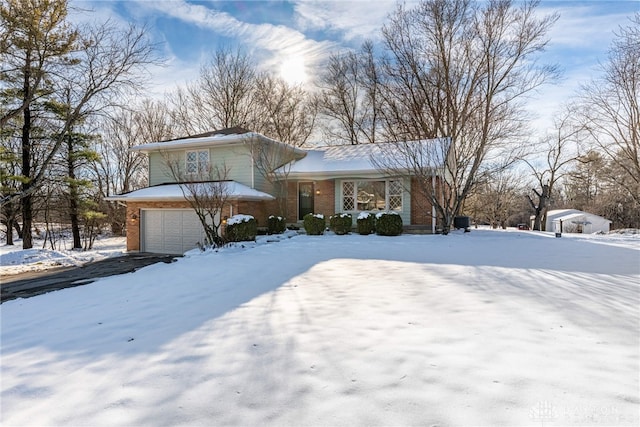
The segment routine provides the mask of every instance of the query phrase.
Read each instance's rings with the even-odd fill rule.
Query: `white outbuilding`
[[[580,233],[589,234],[599,232],[609,232],[611,221],[600,216],[586,212],[574,209],[561,209],[557,210],[552,210],[547,212],[546,231],[566,233]]]

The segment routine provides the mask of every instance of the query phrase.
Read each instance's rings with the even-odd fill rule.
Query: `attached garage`
[[[133,191],[122,195],[109,197],[105,200],[127,204],[126,216],[127,250],[171,254],[182,254],[205,243],[205,233],[195,212],[187,200],[179,184],[165,184]],[[222,216],[230,216],[237,212],[263,217],[262,221],[266,221],[266,203],[276,200],[273,196],[233,181],[224,181],[225,190],[228,195],[228,202],[221,212]]]
[[[143,209],[141,212],[141,251],[146,252],[173,254],[180,254],[204,244],[205,240],[205,236],[203,228],[194,210],[190,209]]]

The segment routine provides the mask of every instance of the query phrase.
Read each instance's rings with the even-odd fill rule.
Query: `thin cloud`
[[[608,46],[614,37],[613,31],[617,31],[618,26],[628,24],[628,19],[634,11],[629,7],[628,13],[624,7],[619,11],[610,11],[606,13],[601,10],[602,4],[593,4],[595,5],[564,7],[560,8],[556,7],[541,8],[539,13],[544,14],[556,12],[560,13],[560,18],[549,34],[552,46],[560,48],[574,48],[599,50]],[[616,3],[624,6],[624,3]]]
[[[397,2],[392,0],[360,1],[299,1],[295,3],[294,9],[296,13],[296,23],[302,30],[321,30],[339,33],[344,41],[361,41],[365,39],[375,39],[379,36],[380,30],[388,15],[395,10]]]
[[[256,51],[261,51],[269,53],[265,59],[267,66],[274,66],[292,57],[304,57],[309,68],[323,61],[330,53],[338,48],[336,43],[329,41],[317,41],[309,39],[299,31],[285,26],[269,24],[254,24],[243,22],[224,12],[206,7],[200,4],[190,4],[183,1],[175,1],[173,2],[145,2],[141,4],[145,9],[189,23],[211,31],[221,36],[232,38]]]

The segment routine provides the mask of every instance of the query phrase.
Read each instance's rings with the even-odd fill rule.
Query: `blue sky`
[[[112,0],[72,0],[72,5],[91,12],[76,11],[72,15],[73,21],[112,20],[116,25],[134,22],[148,26],[152,40],[159,43],[168,61],[167,67],[154,69],[151,92],[159,95],[168,90],[196,78],[201,65],[219,45],[239,46],[256,58],[262,67],[280,74],[290,81],[309,82],[322,63],[330,54],[349,49],[357,49],[366,38],[375,40],[387,16],[395,7],[396,2],[383,0],[355,1],[233,1],[143,0],[116,1]],[[545,1],[539,8],[540,13],[559,11],[561,17],[551,32],[549,45],[541,61],[560,64],[564,72],[564,79],[556,85],[544,88],[529,104],[532,111],[539,114],[535,125],[541,129],[547,126],[552,114],[579,86],[597,73],[598,63],[606,61],[606,53],[618,25],[628,23],[627,18],[640,9],[640,1],[635,0],[619,1]]]

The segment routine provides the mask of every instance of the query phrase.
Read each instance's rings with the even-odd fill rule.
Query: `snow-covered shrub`
[[[267,228],[267,234],[280,234],[284,232],[286,228],[286,219],[280,216],[269,215],[268,219]]]
[[[308,235],[323,235],[325,228],[325,222],[324,215],[320,214],[315,214],[309,213],[304,216],[303,221],[304,226],[305,230]]]
[[[347,234],[351,231],[352,225],[352,216],[347,213],[337,213],[329,218],[330,228],[335,234],[339,235],[343,235]]]
[[[386,212],[381,212],[376,214],[376,221],[375,225],[376,229],[376,234],[384,236],[396,236],[401,234],[403,230],[403,226],[402,219],[398,213],[391,211]]]
[[[246,215],[238,214],[240,215],[235,215],[229,218],[226,225],[225,234],[226,240],[231,242],[250,241],[254,241],[257,234],[257,223],[254,217],[250,215]]]
[[[369,212],[361,212],[358,217],[356,223],[357,221],[357,230],[359,234],[363,235],[367,235],[371,234],[375,232],[375,225],[376,221],[375,219],[375,215]]]

